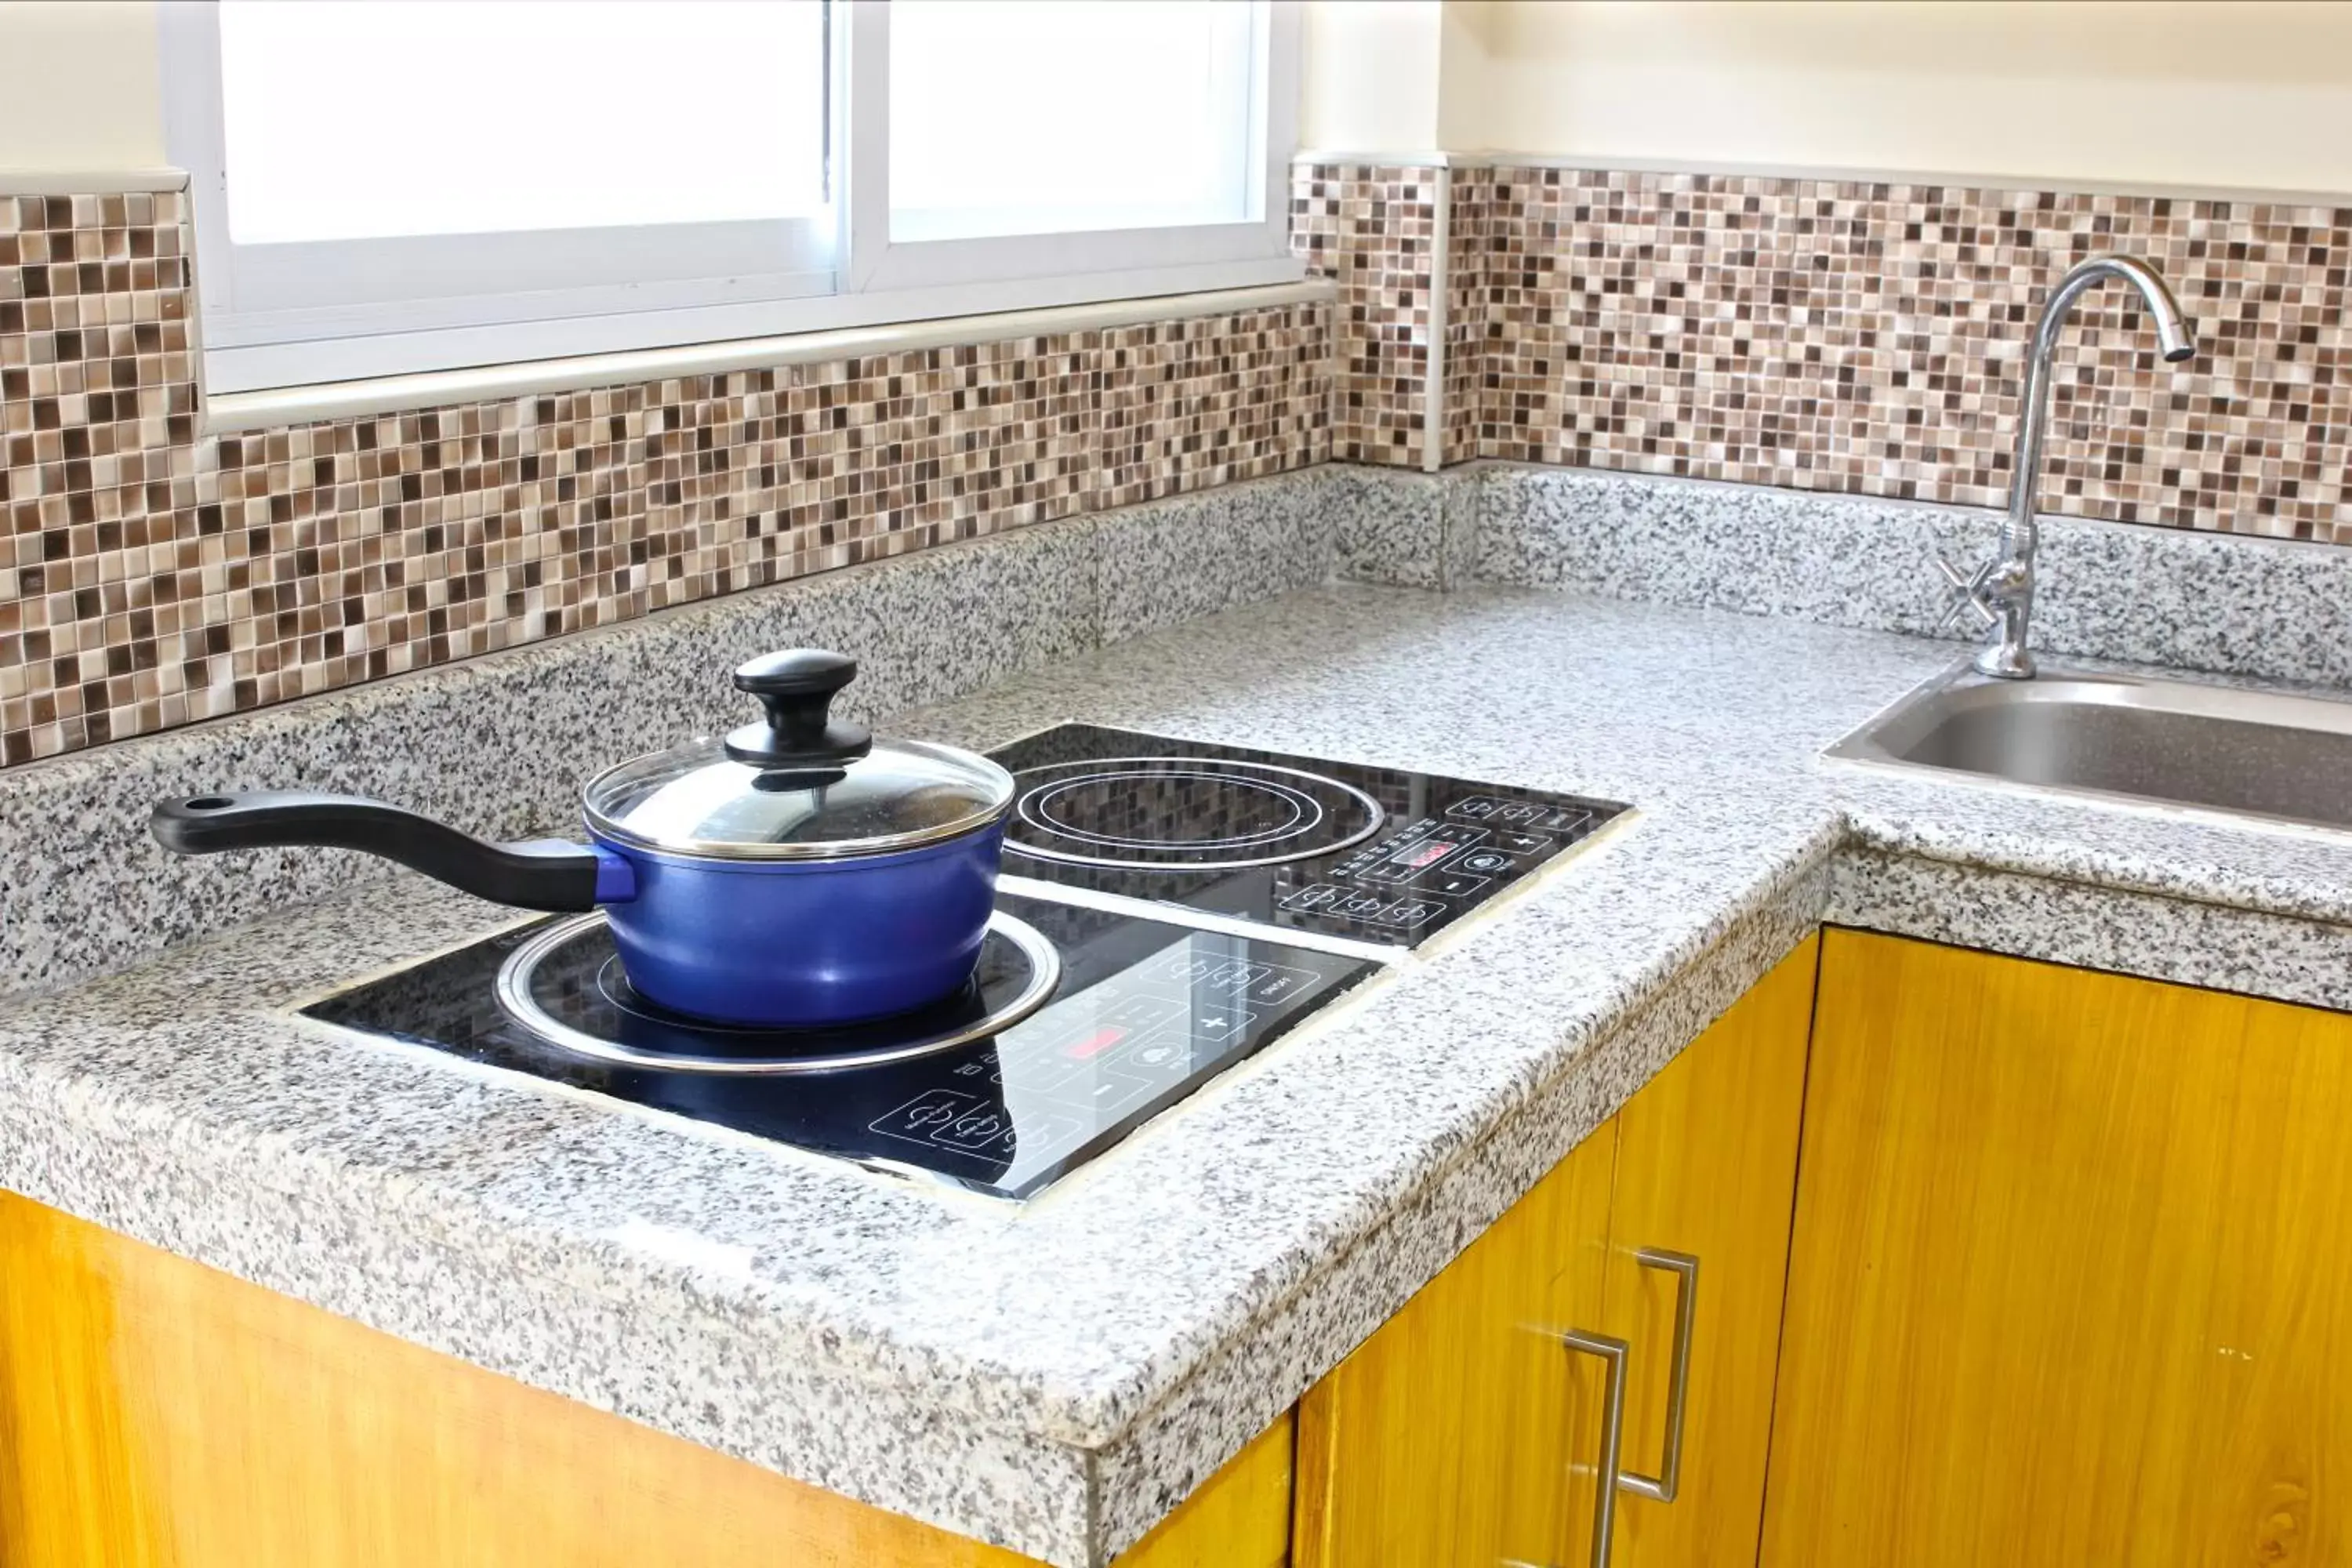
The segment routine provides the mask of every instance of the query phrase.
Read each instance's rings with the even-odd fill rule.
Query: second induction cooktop
[[[1383,949],[1410,950],[1527,879],[1627,811],[1621,803],[1081,724],[1062,724],[991,752],[1015,777],[1016,798],[1006,837],[1005,874],[1052,886],[1043,896],[1134,900]]]

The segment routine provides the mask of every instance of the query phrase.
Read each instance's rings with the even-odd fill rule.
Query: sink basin
[[[2024,682],[1988,679],[1963,665],[1907,696],[1830,748],[1828,757],[1995,779],[2065,793],[2160,802],[2247,816],[2336,827],[2352,827],[2352,702],[2055,668]]]

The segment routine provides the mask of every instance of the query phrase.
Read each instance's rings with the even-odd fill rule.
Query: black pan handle
[[[588,910],[604,902],[624,901],[634,895],[634,876],[627,861],[589,847],[561,841],[495,843],[478,839],[421,814],[363,797],[306,792],[255,792],[172,799],[159,804],[151,816],[151,832],[164,848],[185,856],[263,847],[313,847],[356,850],[389,858],[482,899],[521,908],[555,911]]]

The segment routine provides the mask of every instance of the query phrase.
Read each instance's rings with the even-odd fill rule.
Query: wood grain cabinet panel
[[[1612,1561],[1621,1568],[1709,1568],[1754,1563],[1760,1531],[1814,993],[1816,943],[1810,942],[1760,982],[1705,1038],[1677,1058],[1621,1110],[1602,1327],[1630,1345],[1622,1465],[1654,1478],[1661,1471],[1674,1371],[1670,1352],[1684,1285],[1675,1274],[1641,1263],[1642,1251],[1679,1253],[1696,1260],[1678,1492],[1672,1503],[1621,1493]]]
[[[1423,1568],[1453,1563],[1545,1562],[1583,1510],[1571,1496],[1570,1471],[1580,1445],[1588,1489],[1602,1382],[1593,1369],[1573,1364],[1554,1336],[1559,1328],[1597,1321],[1615,1135],[1604,1125],[1307,1395],[1297,1409],[1299,1493],[1292,1551],[1300,1568]]]
[[[1683,1452],[1684,1490],[1672,1504],[1618,1492],[1613,1563],[1648,1567],[1752,1563],[1759,1525],[1816,959],[1811,941],[1790,956],[1307,1395],[1298,1409],[1298,1520],[1293,1551],[1299,1568],[1485,1568],[1502,1563],[1583,1565],[1591,1562],[1605,1373],[1599,1358],[1569,1352],[1557,1335],[1570,1327],[1616,1336],[1628,1343],[1622,1464],[1654,1472],[1663,1452],[1675,1310],[1672,1287],[1634,1258],[1639,1248],[1679,1249],[1701,1260]]]
[[[0,1566],[21,1568],[1035,1568],[1033,1560],[814,1488],[395,1339],[0,1192]],[[1286,1416],[1202,1487],[1177,1513],[1120,1559],[1121,1568],[1276,1568],[1287,1559],[1293,1435]]]
[[[1876,936],[1833,931],[1825,952],[1803,1150],[1763,1560],[1769,1568],[1888,1564],[1907,1568],[2207,1568],[2207,1564],[2352,1563],[2352,1018],[2309,1009]]]

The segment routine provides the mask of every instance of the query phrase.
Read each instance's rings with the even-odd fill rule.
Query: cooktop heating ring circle
[[[1115,848],[1178,848],[1212,850],[1276,842],[1312,832],[1327,816],[1322,805],[1308,795],[1277,780],[1256,780],[1208,769],[1149,770],[1130,769],[1087,773],[1026,792],[1020,797],[1019,815],[1025,823],[1060,837]],[[1051,809],[1057,797],[1076,789],[1128,779],[1201,779],[1241,784],[1274,798],[1291,812],[1287,821],[1255,833],[1171,842],[1098,833],[1055,819]]]
[[[1134,756],[1045,764],[1015,773],[1016,784],[1026,784],[1016,799],[1014,830],[1007,833],[1005,848],[1029,857],[1074,865],[1171,871],[1234,869],[1276,865],[1340,852],[1373,836],[1386,820],[1383,807],[1364,791],[1328,775],[1269,763],[1211,758]],[[1244,787],[1276,799],[1291,813],[1288,819],[1271,827],[1214,838],[1160,840],[1100,833],[1053,818],[1050,807],[1056,797],[1077,787],[1130,779],[1202,780]],[[1334,816],[1310,790],[1318,787],[1333,792],[1360,813],[1360,820],[1342,834],[1278,852],[1230,854],[1219,851],[1264,849],[1313,834]],[[1029,841],[1019,835],[1020,826],[1087,846],[1088,849],[1062,848]],[[1121,851],[1204,852],[1193,859],[1159,860],[1116,853]],[[1042,775],[1067,773],[1073,776],[1032,783]]]
[[[508,1016],[544,1041],[577,1055],[616,1067],[646,1070],[734,1077],[768,1077],[838,1072],[896,1064],[945,1052],[998,1034],[1034,1015],[1050,999],[1061,978],[1061,956],[1051,942],[1030,924],[1000,910],[992,914],[987,930],[1011,942],[1029,965],[1029,980],[1013,998],[977,1020],[898,1044],[862,1050],[810,1053],[783,1057],[706,1056],[642,1049],[597,1037],[553,1018],[531,994],[530,980],[541,963],[551,954],[604,921],[601,910],[551,923],[515,949],[501,965],[495,984],[497,999]],[[772,1035],[782,1032],[697,1022],[691,1026],[714,1035]]]

